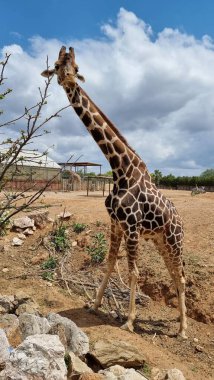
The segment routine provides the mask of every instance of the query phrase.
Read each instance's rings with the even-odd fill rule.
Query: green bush
[[[107,251],[107,246],[105,236],[101,231],[100,233],[98,233],[93,236],[93,240],[91,245],[87,247],[87,251],[88,253],[91,257],[91,261],[94,263],[102,263],[105,258]]]

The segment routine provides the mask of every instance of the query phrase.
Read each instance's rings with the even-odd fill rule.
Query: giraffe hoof
[[[121,326],[121,329],[131,332],[135,331],[134,330],[133,325],[131,323],[127,322]]]
[[[182,340],[187,340],[188,338],[185,332],[186,331],[180,331],[177,336],[178,338],[182,338]]]

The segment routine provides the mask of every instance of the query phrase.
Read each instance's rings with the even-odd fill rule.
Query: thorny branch
[[[13,119],[0,124],[0,128],[14,125],[19,121],[24,121],[25,127],[18,132],[15,139],[10,138],[0,142],[0,147],[4,148],[0,152],[0,191],[5,190],[8,182],[10,182],[17,173],[17,169],[23,166],[23,161],[26,161],[22,154],[25,148],[37,138],[49,133],[43,127],[52,119],[60,116],[61,112],[70,106],[70,105],[63,107],[44,119],[40,120],[43,107],[47,104],[48,92],[51,83],[52,77],[49,77],[45,82],[45,87],[43,91],[39,87],[39,92],[40,100],[34,105],[28,108],[26,106],[23,113],[19,116]],[[3,225],[10,220],[10,218],[19,212],[27,208],[36,201],[61,172],[59,172],[49,180],[40,189],[35,191],[35,181],[30,180],[30,177],[29,173],[25,178],[29,185],[24,191],[16,192],[10,192],[4,191],[0,209],[0,233]],[[0,73],[0,85],[4,85],[4,73],[10,57],[7,53],[4,61],[0,63],[2,66]],[[33,162],[35,158],[33,153],[37,151],[32,149],[32,155],[26,159]],[[12,90],[6,90],[0,97],[1,100]],[[37,155],[37,159],[47,154],[47,152],[43,152],[41,156]],[[30,191],[34,191],[34,194],[26,194]],[[46,63],[48,69],[48,58]],[[61,171],[65,169],[62,167]]]

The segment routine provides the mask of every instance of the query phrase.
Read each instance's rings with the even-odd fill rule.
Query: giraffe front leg
[[[180,326],[178,334],[178,336],[182,337],[183,339],[187,339],[186,333],[187,325],[186,311],[185,298],[185,278],[183,273],[176,273],[175,278],[176,285],[178,294],[178,302],[180,314]]]
[[[109,253],[108,259],[107,270],[97,293],[93,308],[91,309],[95,311],[101,306],[102,300],[104,293],[106,287],[110,276],[114,268],[116,262],[119,249],[123,234],[121,229],[118,223],[112,220],[111,221],[111,237]]]
[[[128,331],[133,332],[134,329],[133,324],[134,321],[136,316],[136,306],[135,302],[136,294],[136,286],[139,275],[139,272],[136,263],[137,256],[138,240],[138,235],[136,234],[130,238],[126,240],[126,244],[128,257],[129,275],[130,293],[129,309],[127,322],[123,326],[122,324],[121,328]]]

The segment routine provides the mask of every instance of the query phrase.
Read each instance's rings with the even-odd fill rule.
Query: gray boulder
[[[32,228],[34,225],[34,221],[27,216],[22,217],[18,218],[13,221],[13,227],[15,227],[15,229],[21,229]]]
[[[67,370],[64,359],[65,349],[59,340],[58,336],[50,335],[36,334],[38,335],[30,336],[10,354],[10,360],[7,362],[4,370],[0,372],[0,380],[67,380]]]
[[[3,329],[0,329],[0,365],[4,364],[8,359],[9,357],[9,348],[10,346],[6,335]]]
[[[67,318],[63,317],[62,317],[58,314],[53,313],[49,313],[47,317],[48,322],[50,323],[52,329],[55,325],[60,326],[61,324],[64,328],[64,329],[66,340],[68,350],[73,352],[76,356],[82,356],[86,354],[89,350],[89,339],[87,335],[79,328],[77,326],[74,322]]]
[[[99,373],[104,375],[106,380],[147,380],[146,378],[135,370],[131,368],[129,369],[123,367],[119,365],[116,365],[104,370],[99,371]]]
[[[45,334],[49,332],[51,326],[50,325],[46,318],[37,316],[37,315],[26,313],[24,313],[19,316],[19,325],[22,335],[23,339],[31,335],[40,334]]]
[[[0,306],[4,309],[6,313],[13,311],[14,307],[14,303],[13,305],[14,300],[14,296],[0,295]]]
[[[155,380],[166,380],[164,379],[171,380],[185,380],[185,378],[183,374],[180,370],[175,368],[171,369],[165,369],[161,370],[157,368],[153,368],[152,371],[152,379]]]

